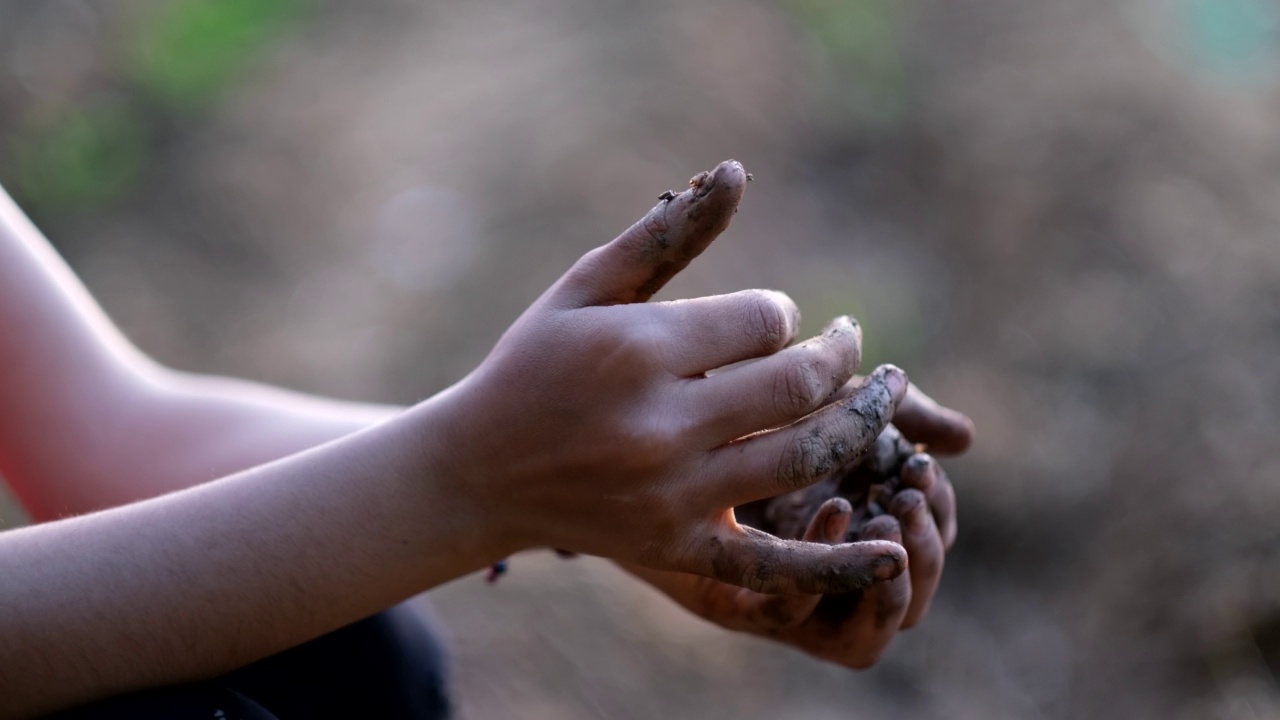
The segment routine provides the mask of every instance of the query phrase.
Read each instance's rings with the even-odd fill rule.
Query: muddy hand
[[[822,659],[858,669],[869,667],[876,662],[893,637],[907,611],[912,581],[905,574],[873,585],[859,592],[830,595],[783,595],[763,594],[708,578],[677,572],[664,572],[624,564],[625,569],[661,590],[695,614],[728,629],[762,636],[794,647]],[[804,540],[835,545],[842,543],[851,519],[852,508],[847,500],[836,496],[822,504],[804,534]],[[877,519],[881,536],[890,541],[900,541],[903,537],[890,524],[893,519],[885,516],[884,520]]]
[[[953,456],[962,454],[971,446],[974,435],[974,424],[966,415],[938,403],[914,384],[911,383],[891,422],[912,442],[926,445],[932,453],[942,456]],[[832,400],[839,400],[851,394],[857,389],[859,378],[855,377],[834,396]]]
[[[836,319],[821,336],[788,348],[797,333],[799,312],[781,292],[755,290],[690,300],[653,303],[645,302],[728,227],[744,191],[747,174],[731,160],[695,178],[686,191],[667,197],[613,242],[588,253],[519,318],[474,373],[439,398],[450,419],[443,432],[477,510],[497,518],[507,551],[546,545],[610,557],[649,568],[684,571],[767,593],[847,593],[899,575],[907,568],[904,547],[892,541],[831,544],[779,539],[735,522],[733,506],[806,487],[852,461],[876,438],[907,392],[907,377],[894,366],[880,367],[838,403],[830,400],[857,370],[861,339],[857,326],[847,318]],[[707,375],[709,371],[754,358],[763,359]]]
[[[875,663],[899,631],[913,626],[922,620],[938,587],[947,550],[955,538],[955,494],[943,470],[930,455],[919,452],[891,426],[878,438],[874,449],[831,478],[785,496],[767,499],[738,509],[739,517],[788,537],[825,541],[834,545],[850,537],[898,542],[906,548],[910,562],[908,573],[858,592],[817,595],[763,595],[702,577],[623,566],[667,594],[695,614],[727,628],[766,637],[797,648],[816,657],[853,668],[865,668]],[[892,421],[911,429],[910,441],[939,444],[948,451],[960,452],[971,443],[972,423],[961,414],[941,406],[911,386]],[[881,483],[893,496],[872,500],[866,483]],[[855,379],[833,397],[847,398],[861,384]]]

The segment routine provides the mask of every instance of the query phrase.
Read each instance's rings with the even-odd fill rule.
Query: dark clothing
[[[189,685],[142,692],[98,703],[54,716],[58,720],[311,720],[369,718],[384,720],[443,720],[450,715],[444,652],[420,601],[411,601],[213,680]]]

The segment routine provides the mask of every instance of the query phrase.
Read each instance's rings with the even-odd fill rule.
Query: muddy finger
[[[898,519],[905,548],[910,560],[909,571],[911,582],[911,601],[901,623],[902,630],[917,624],[926,614],[941,577],[945,556],[942,538],[931,513],[925,495],[916,489],[907,489],[898,493],[890,503],[889,512]]]
[[[586,254],[549,292],[547,301],[558,307],[574,307],[645,302],[705,249],[729,224],[744,193],[748,176],[740,163],[730,160],[721,163],[712,171],[700,173],[691,180],[688,188],[679,193],[665,193],[657,204],[639,221],[610,243]]]
[[[819,336],[780,351],[753,363],[728,369],[689,384],[686,394],[692,405],[702,410],[702,426],[708,438],[717,446],[759,431],[782,426],[794,422],[820,408],[856,371],[861,351],[861,332],[859,326],[847,316],[832,321]]]
[[[903,487],[916,489],[924,493],[942,538],[944,548],[949,550],[954,543],[957,533],[956,501],[953,486],[939,463],[927,454],[917,454],[908,460],[901,471],[901,481]]]
[[[791,628],[805,621],[812,613],[821,599],[821,594],[807,595],[755,595],[758,600],[752,612],[762,623],[777,629]],[[852,517],[852,506],[844,498],[832,498],[822,505],[813,518],[803,538],[805,542],[835,545],[842,542]]]
[[[884,429],[906,389],[906,375],[894,366],[881,366],[866,379],[861,387],[848,399],[828,406],[791,425],[745,438],[714,451],[708,456],[706,470],[713,480],[705,485],[711,502],[735,506],[759,499],[786,494],[823,480],[865,453]]]

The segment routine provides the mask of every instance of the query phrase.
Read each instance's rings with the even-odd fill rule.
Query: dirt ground
[[[480,360],[505,326],[578,255],[628,226],[665,190],[722,158],[737,157],[756,175],[734,227],[662,295],[669,298],[773,286],[794,296],[812,332],[840,312],[863,321],[869,362],[895,361],[932,394],[975,418],[980,438],[970,455],[948,465],[959,495],[961,532],[932,613],[870,672],[852,673],[699,622],[601,560],[522,555],[496,587],[470,576],[429,594],[453,645],[462,718],[1262,718],[1280,716],[1280,375],[1280,34],[1253,31],[1280,16],[1275,0],[1145,0],[823,1],[382,0],[295,4],[260,36],[219,86],[198,93],[138,58],[139,34],[174,3],[151,0],[111,3],[0,1],[0,183],[14,190],[127,334],[149,353],[178,368],[237,375],[343,397],[409,403],[447,386]],[[108,150],[83,174],[111,191],[88,191],[39,168],[86,134]]]

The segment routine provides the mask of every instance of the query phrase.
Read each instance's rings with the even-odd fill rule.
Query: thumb
[[[729,224],[744,193],[747,175],[741,163],[731,160],[720,163],[714,170],[696,175],[685,191],[662,199],[648,214],[613,241],[584,255],[550,291],[548,300],[559,307],[574,307],[645,302],[705,249]]]
[[[745,593],[735,587],[733,591],[747,596],[742,609],[743,615],[761,619],[778,629],[794,627],[807,620],[822,599],[823,595]],[[822,504],[812,518],[803,538],[805,542],[835,544],[843,542],[852,518],[853,508],[847,500],[837,496]],[[729,588],[724,584],[716,584],[720,588]]]
[[[903,573],[907,567],[906,550],[898,543],[878,540],[832,545],[815,542],[783,540],[758,530],[735,524],[732,531],[715,535],[699,544],[701,548],[691,560],[693,567],[684,569],[761,593],[776,594],[819,594],[848,593],[867,588],[877,582],[892,579]]]

